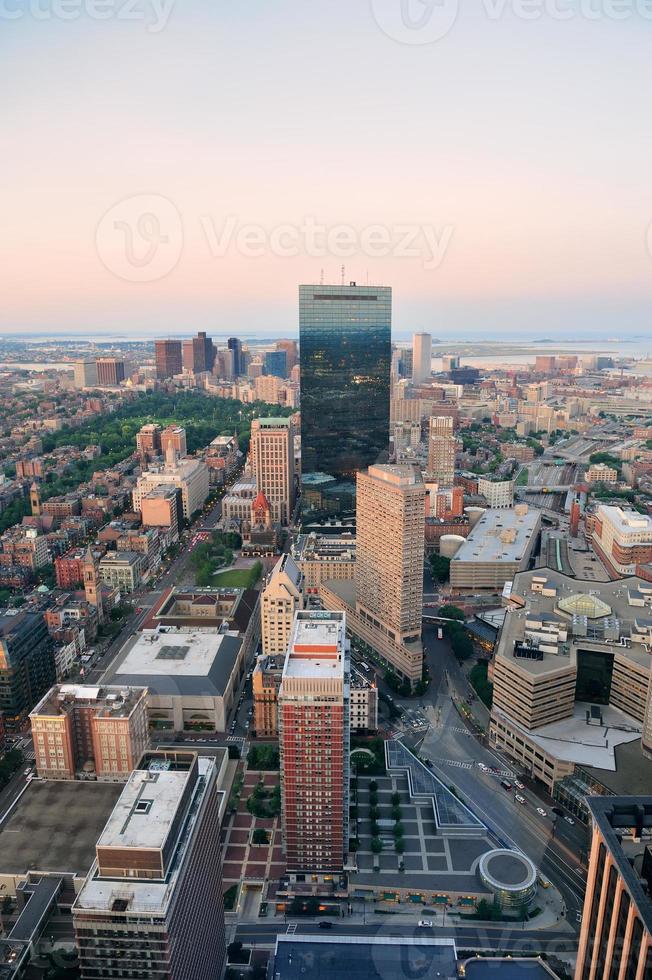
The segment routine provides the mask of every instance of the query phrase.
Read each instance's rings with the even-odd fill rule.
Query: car
[[[545,817],[547,816],[547,812],[544,808],[540,807],[537,807],[537,811],[541,816]]]
[[[32,774],[32,770],[31,767],[28,767],[24,772],[24,776],[27,777],[31,775]]]
[[[324,920],[319,922],[319,928],[322,929],[332,929],[333,927],[333,922]]]
[[[552,806],[552,812],[558,816],[564,816],[563,811],[562,809],[556,806]]]
[[[526,789],[525,788],[524,784],[520,781],[515,779],[514,784],[518,789],[522,790]]]
[[[522,795],[516,794],[515,799],[518,803],[522,805],[526,805],[527,801],[526,800]]]
[[[511,791],[512,789],[512,784],[507,780],[501,780],[501,781],[500,785],[507,791]]]
[[[567,815],[565,817],[564,815],[564,819],[569,825],[573,825],[575,824],[575,820],[571,817]]]
[[[418,927],[423,928],[433,928],[433,921],[429,919],[422,919],[418,921]]]
[[[477,765],[483,772],[487,772],[488,770],[488,766],[481,762],[478,762]]]

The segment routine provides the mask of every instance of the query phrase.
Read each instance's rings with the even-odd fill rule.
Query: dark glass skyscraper
[[[233,353],[233,376],[238,377],[243,374],[242,353],[242,347],[241,342],[238,338],[232,337],[227,340],[228,349]]]
[[[304,516],[329,516],[353,509],[355,473],[388,457],[389,435],[391,345],[391,288],[352,285],[346,286],[302,285],[300,289],[301,440],[302,448],[302,507]]]

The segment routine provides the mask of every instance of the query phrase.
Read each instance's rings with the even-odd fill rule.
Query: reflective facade
[[[338,482],[351,483],[357,472],[386,459],[389,441],[390,370],[391,363],[391,287],[300,285],[300,338],[302,469],[304,475],[324,473]],[[324,517],[337,513],[338,506],[329,507],[329,499],[338,500],[331,483],[331,493],[322,495],[321,507],[313,492],[304,498],[303,512],[314,515],[320,508]]]

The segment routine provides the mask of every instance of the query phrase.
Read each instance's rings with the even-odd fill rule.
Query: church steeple
[[[32,516],[37,517],[41,515],[41,503],[39,485],[34,481],[30,488],[30,503]]]
[[[98,563],[89,544],[84,558],[83,571],[84,590],[88,603],[96,608],[98,620],[98,624],[102,624],[104,619],[101,590],[101,582],[99,574]]]

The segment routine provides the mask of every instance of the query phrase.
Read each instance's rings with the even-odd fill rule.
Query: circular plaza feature
[[[506,849],[495,849],[484,854],[479,863],[479,872],[482,882],[492,893],[504,909],[519,908],[531,901],[537,891],[537,872],[535,866],[531,860],[519,852]]]

